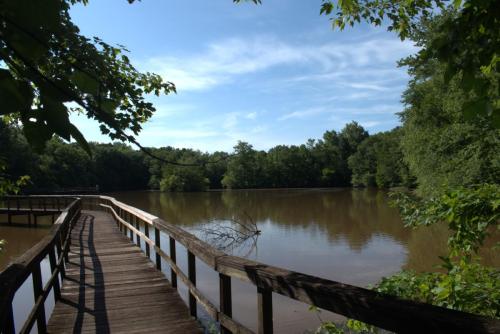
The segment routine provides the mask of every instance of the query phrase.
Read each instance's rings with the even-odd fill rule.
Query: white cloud
[[[397,40],[379,39],[340,44],[336,43],[297,45],[284,42],[272,37],[259,36],[252,39],[232,38],[210,44],[204,51],[198,54],[175,57],[158,57],[150,59],[144,66],[149,70],[159,73],[166,79],[174,82],[180,92],[191,90],[205,90],[232,81],[236,76],[265,70],[272,67],[290,65],[312,65],[319,73],[314,74],[319,79],[335,76],[339,77],[356,69],[367,68],[382,64],[390,65],[393,69],[396,60],[417,50],[410,42],[401,42]]]
[[[302,110],[300,110],[289,113],[283,115],[278,118],[279,121],[283,121],[289,119],[295,118],[302,119],[300,118],[305,118],[323,113],[328,112],[327,108],[325,107],[318,107],[314,108],[310,108]]]
[[[257,117],[257,112],[251,112],[247,114],[246,113],[245,118],[252,120],[255,120]]]
[[[214,137],[220,135],[220,133],[216,131],[212,131],[203,129],[195,129],[197,128],[189,129],[184,129],[180,130],[174,129],[169,129],[156,127],[154,128],[145,128],[140,135],[140,139],[155,138],[171,138],[175,139],[179,138],[183,139],[200,138]]]

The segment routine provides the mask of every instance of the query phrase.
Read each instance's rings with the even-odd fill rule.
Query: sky
[[[356,121],[372,134],[392,129],[400,123],[396,114],[402,110],[401,95],[408,81],[406,69],[397,67],[397,60],[417,52],[417,48],[409,41],[401,42],[397,36],[382,27],[374,27],[364,24],[343,31],[333,30],[328,17],[319,15],[321,0],[263,0],[262,6],[249,3],[234,4],[231,0],[144,0],[130,4],[125,0],[91,0],[87,7],[77,3],[69,12],[85,36],[98,36],[110,44],[121,44],[127,47],[131,61],[137,69],[156,73],[177,86],[177,94],[148,98],[158,110],[144,126],[138,139],[144,146],[190,148],[211,152],[220,150],[230,152],[239,139],[248,142],[258,149],[266,150],[277,145],[300,145],[310,138],[319,139],[326,130],[341,130],[347,122]],[[80,116],[71,117],[89,141],[109,142],[108,138],[100,134],[97,123]]]

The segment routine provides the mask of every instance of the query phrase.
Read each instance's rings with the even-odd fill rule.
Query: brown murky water
[[[247,215],[258,224],[258,228],[262,231],[253,248],[247,244],[233,250],[234,255],[244,255],[248,258],[269,264],[329,279],[360,286],[367,286],[402,269],[431,270],[439,263],[438,256],[445,254],[447,233],[445,226],[435,226],[413,230],[404,227],[396,210],[388,205],[386,193],[374,190],[328,189],[308,189],[304,190],[276,190],[220,191],[197,193],[127,192],[110,194],[124,202],[149,212],[199,235],[201,225],[213,219],[225,219]],[[319,323],[317,316],[307,310],[307,305],[273,294],[275,332],[280,333],[301,333],[315,328]],[[255,329],[256,317],[256,290],[254,286],[233,279],[233,316],[245,325]],[[9,258],[21,253],[32,245],[46,233],[46,229],[13,228],[0,226],[0,237],[8,240],[6,253],[0,254],[0,266],[5,265]],[[201,262],[197,260],[197,286],[218,306],[218,275]],[[500,257],[497,253],[482,253],[485,263],[500,266]],[[187,273],[187,262],[184,249],[178,245],[177,255],[180,266]],[[180,286],[181,295],[187,300],[187,290]],[[327,319],[336,317],[323,311],[322,318]]]

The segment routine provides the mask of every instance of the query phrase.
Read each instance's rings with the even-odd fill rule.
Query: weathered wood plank
[[[85,333],[101,332],[106,333],[113,331],[135,333],[147,332],[180,333],[202,333],[200,326],[190,315],[187,307],[178,294],[152,262],[130,240],[128,236],[124,236],[110,214],[101,212],[90,211],[84,212],[71,233],[72,241],[64,280],[60,292],[61,297],[56,304],[47,326],[48,333],[78,332]]]

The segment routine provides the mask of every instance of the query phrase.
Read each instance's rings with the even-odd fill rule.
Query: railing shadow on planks
[[[172,225],[155,216],[106,196],[78,195],[78,198],[65,196],[54,196],[53,200],[72,199],[71,203],[64,209],[47,236],[0,274],[0,320],[2,333],[14,332],[12,309],[12,299],[16,291],[32,273],[35,304],[20,333],[28,332],[37,320],[38,332],[45,332],[44,302],[52,288],[56,301],[60,295],[58,275],[64,279],[64,261],[70,245],[69,233],[83,206],[95,210],[104,210],[113,216],[121,231],[134,242],[134,236],[137,243],[144,242],[147,258],[154,250],[156,269],[162,270],[162,259],[169,265],[171,272],[171,285],[177,288],[177,278],[181,279],[189,290],[189,309],[192,316],[197,318],[197,302],[203,307],[212,319],[220,323],[221,333],[252,333],[252,331],[236,321],[232,316],[231,279],[234,278],[249,282],[256,286],[258,321],[258,333],[273,333],[272,292],[397,333],[441,333],[445,332],[500,333],[500,321],[480,316],[408,300],[404,300],[363,288],[332,281],[225,254],[180,228]],[[218,308],[196,288],[196,257],[219,273],[220,308]],[[176,241],[187,249],[188,269],[187,276],[176,263]],[[51,267],[51,277],[43,288],[40,276],[40,261],[48,255]],[[168,255],[160,240],[161,232],[169,236]],[[144,232],[139,228],[144,224]]]

